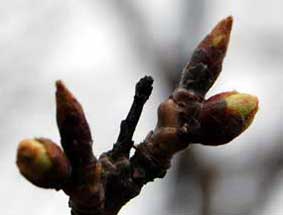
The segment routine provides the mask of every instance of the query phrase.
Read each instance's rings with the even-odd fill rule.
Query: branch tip
[[[136,84],[136,88],[135,97],[142,98],[140,99],[146,100],[148,99],[151,93],[153,88],[152,85],[154,80],[153,79],[151,76],[145,76]]]
[[[134,142],[132,139],[135,130],[140,117],[142,112],[143,107],[145,103],[148,99],[151,94],[153,88],[152,86],[153,82],[153,78],[150,76],[146,76],[142,78],[141,78],[137,84],[136,83],[134,100],[133,102],[129,112],[125,120],[122,121],[120,125],[120,132],[117,140],[115,144],[114,145],[112,152],[111,150],[112,157],[118,157],[122,155],[123,156],[128,157],[129,155],[130,150],[133,146]]]

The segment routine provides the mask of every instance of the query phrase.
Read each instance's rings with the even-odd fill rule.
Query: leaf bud
[[[239,135],[248,128],[250,124],[251,124],[258,109],[258,101],[257,97],[248,94],[232,91],[218,94],[212,97],[205,101],[200,115],[201,129],[201,143],[205,145],[221,145],[227,143]]]
[[[52,188],[59,189],[66,179],[70,176],[71,170],[69,162],[65,156],[62,150],[54,143],[50,139],[40,138],[38,139],[26,139],[20,142],[17,153],[17,165],[22,175],[28,180],[32,183],[40,187],[45,188]]]

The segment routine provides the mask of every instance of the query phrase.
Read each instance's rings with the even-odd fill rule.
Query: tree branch
[[[122,155],[122,156],[129,157],[129,153],[134,143],[132,139],[135,130],[141,114],[142,112],[143,107],[145,103],[148,99],[152,91],[152,87],[153,81],[152,77],[148,76],[146,76],[140,80],[136,85],[136,87],[134,99],[131,107],[126,119],[121,122],[120,128],[120,132],[117,140],[112,150],[111,151],[111,157],[114,159]]]
[[[80,104],[70,91],[65,86],[62,81],[57,81],[56,84],[57,91],[56,92],[56,104],[57,108],[56,113],[57,123],[59,130],[61,138],[61,144],[66,154],[72,165],[73,169],[79,169],[86,166],[91,163],[97,161],[93,154],[92,147],[92,139],[90,129],[85,117],[83,110]]]
[[[173,156],[178,152],[187,148],[190,144],[195,143],[214,146],[228,143],[244,131],[251,123],[258,108],[258,101],[256,97],[246,94],[234,92],[221,93],[206,100],[205,95],[216,79],[221,71],[223,61],[228,45],[233,18],[229,17],[220,22],[200,44],[195,51],[189,63],[185,68],[179,85],[166,100],[159,105],[158,112],[158,120],[155,129],[149,133],[143,142],[137,146],[134,155],[130,158],[129,153],[134,144],[132,138],[145,103],[151,94],[153,79],[148,76],[141,79],[137,84],[133,103],[125,120],[121,122],[120,131],[117,141],[111,150],[101,155],[97,161],[92,151],[92,141],[89,127],[80,104],[68,89],[59,80],[56,84],[57,123],[61,137],[61,141],[66,157],[59,147],[53,143],[47,144],[42,143],[45,139],[28,140],[28,144],[20,144],[17,157],[17,164],[22,174],[35,185],[48,188],[62,189],[70,198],[69,203],[72,215],[116,215],[126,202],[138,195],[144,185],[155,179],[164,177],[169,168]],[[50,150],[49,146],[53,147],[55,151]],[[50,177],[54,172],[56,177]]]

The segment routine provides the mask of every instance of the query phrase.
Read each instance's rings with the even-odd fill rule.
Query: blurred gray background
[[[54,81],[61,78],[76,95],[84,107],[94,136],[94,150],[97,155],[110,148],[117,137],[120,122],[126,115],[132,100],[135,83],[145,75],[151,75],[155,78],[153,94],[146,105],[135,135],[136,142],[142,141],[149,130],[155,127],[157,105],[167,97],[179,78],[181,70],[189,58],[195,46],[212,28],[221,19],[232,14],[235,21],[228,53],[223,68],[223,72],[209,95],[223,91],[236,90],[257,95],[260,101],[260,109],[252,126],[242,135],[227,145],[219,147],[196,146],[176,156],[166,178],[147,185],[142,191],[141,195],[129,202],[119,214],[154,215],[283,215],[283,174],[282,117],[283,97],[282,93],[283,73],[283,27],[282,10],[283,4],[281,0],[260,1],[256,0],[157,0],[153,1],[115,0],[94,1],[96,0],[69,1],[51,0],[40,1],[30,0],[0,0],[0,6],[0,130],[0,167],[1,171],[0,184],[0,201],[1,213],[7,215],[25,214],[34,215],[69,215],[66,195],[62,192],[37,188],[25,180],[19,173],[15,164],[17,144],[21,139],[41,136],[51,138],[59,144],[59,135],[56,127],[55,114]]]

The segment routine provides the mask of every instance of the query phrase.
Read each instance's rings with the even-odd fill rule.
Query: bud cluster
[[[121,123],[118,139],[111,150],[102,154],[98,159],[94,156],[92,148],[92,138],[89,126],[81,105],[75,97],[60,80],[56,82],[56,117],[63,150],[49,139],[41,138],[24,140],[20,142],[17,154],[17,165],[22,175],[28,180],[39,187],[61,189],[70,197],[69,204],[73,215],[92,214],[117,214],[121,207],[138,194],[146,183],[155,179],[163,177],[170,166],[170,161],[174,154],[192,144],[199,144],[215,146],[225,144],[232,140],[246,130],[252,122],[258,109],[258,99],[254,96],[234,91],[221,93],[206,99],[205,95],[215,82],[222,69],[222,64],[228,47],[233,21],[231,16],[219,22],[213,30],[200,42],[184,70],[179,84],[170,97],[161,104],[158,109],[158,121],[156,126],[141,144],[134,145],[133,136],[144,105],[151,93],[152,89],[153,79],[147,76],[140,80],[137,84],[133,103],[127,116]],[[132,148],[136,149],[132,157],[130,152]]]
[[[169,98],[160,104],[158,112],[158,123],[150,139],[155,147],[162,150],[171,155],[185,148],[191,143],[200,143],[206,145],[219,145],[226,144],[246,130],[251,123],[258,109],[258,101],[256,97],[251,95],[235,92],[237,91],[221,93],[205,100],[206,93],[214,83],[222,70],[222,63],[228,47],[233,21],[232,17],[228,17],[218,23],[214,29],[200,43],[194,52],[190,61],[184,69],[181,80],[178,87]]]

